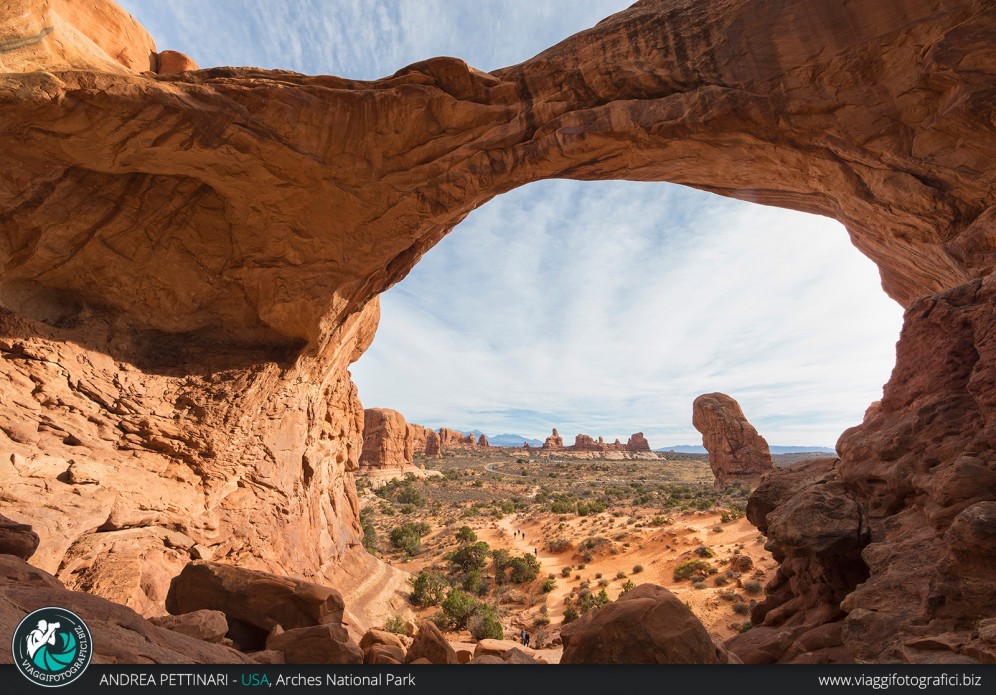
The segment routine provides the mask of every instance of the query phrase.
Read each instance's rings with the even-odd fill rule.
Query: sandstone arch
[[[861,588],[833,586],[828,597],[845,590],[845,614],[827,602],[800,606],[791,575],[785,578],[781,616],[790,627],[840,624],[845,649],[864,658],[927,659],[938,648],[962,658],[990,658],[994,647],[971,632],[981,609],[992,613],[992,569],[976,568],[967,557],[991,545],[995,392],[994,186],[995,14],[986,0],[894,0],[872,3],[645,0],[517,66],[483,74],[454,59],[428,59],[375,82],[226,67],[166,76],[137,72],[155,45],[110,2],[94,2],[94,15],[58,15],[58,3],[16,0],[0,35],[0,343],[4,379],[0,465],[18,520],[31,520],[43,539],[36,561],[63,577],[144,609],[162,602],[162,578],[137,569],[150,558],[167,573],[197,544],[233,561],[327,578],[364,563],[350,472],[357,464],[363,413],[346,369],[373,338],[377,298],[471,210],[501,192],[540,178],[666,180],[752,201],[830,215],[844,222],[855,245],[880,266],[885,291],[908,308],[897,368],[881,406],[842,438],[832,480],[868,519],[870,580]],[[40,489],[82,458],[112,469],[94,489],[47,488],[50,501],[75,509],[68,523],[31,506]],[[936,549],[910,567],[889,549],[911,536]],[[915,607],[891,605],[887,597],[912,574]],[[823,577],[821,566],[795,563],[792,577]],[[791,645],[775,645],[772,660],[790,657]],[[105,26],[125,27],[109,39]]]

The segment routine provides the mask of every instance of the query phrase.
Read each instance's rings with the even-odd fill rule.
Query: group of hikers
[[[525,540],[525,535],[523,531],[516,529],[513,533],[513,537],[519,537]],[[538,547],[533,549],[534,556],[538,556]]]

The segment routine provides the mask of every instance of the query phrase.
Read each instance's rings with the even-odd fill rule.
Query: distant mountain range
[[[821,446],[784,446],[770,445],[769,448],[772,454],[817,453],[835,453],[835,449]],[[679,453],[684,453],[707,454],[706,449],[700,445],[676,445],[658,448],[653,450],[661,452],[672,451]]]

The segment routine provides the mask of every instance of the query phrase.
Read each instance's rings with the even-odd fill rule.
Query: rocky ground
[[[415,459],[429,471],[439,470],[437,477],[399,479],[378,488],[359,483],[361,508],[369,546],[384,560],[416,576],[436,575],[459,588],[471,586],[468,595],[494,610],[504,636],[513,637],[526,628],[542,658],[557,664],[562,653],[561,628],[571,620],[571,609],[580,615],[605,600],[613,600],[639,584],[651,583],[668,588],[687,605],[716,639],[725,639],[749,628],[749,613],[777,566],[763,547],[764,539],[744,517],[747,489],[738,487],[715,493],[709,463],[699,460],[579,460],[520,450],[451,451],[441,458]],[[484,562],[480,588],[446,557],[473,542],[516,556],[531,555],[539,561],[535,577],[522,582],[497,583],[494,561]],[[466,627],[445,624],[444,609],[436,603],[415,608],[418,618],[442,622],[447,638],[458,645],[475,641]],[[415,549],[399,547],[391,541],[398,528],[422,523],[428,526]]]

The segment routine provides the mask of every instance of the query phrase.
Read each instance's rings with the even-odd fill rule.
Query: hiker
[[[525,629],[523,628],[520,633],[520,638],[522,646],[528,646],[529,640],[529,636]]]
[[[534,556],[537,556],[538,558],[538,549],[536,548],[534,548]]]

